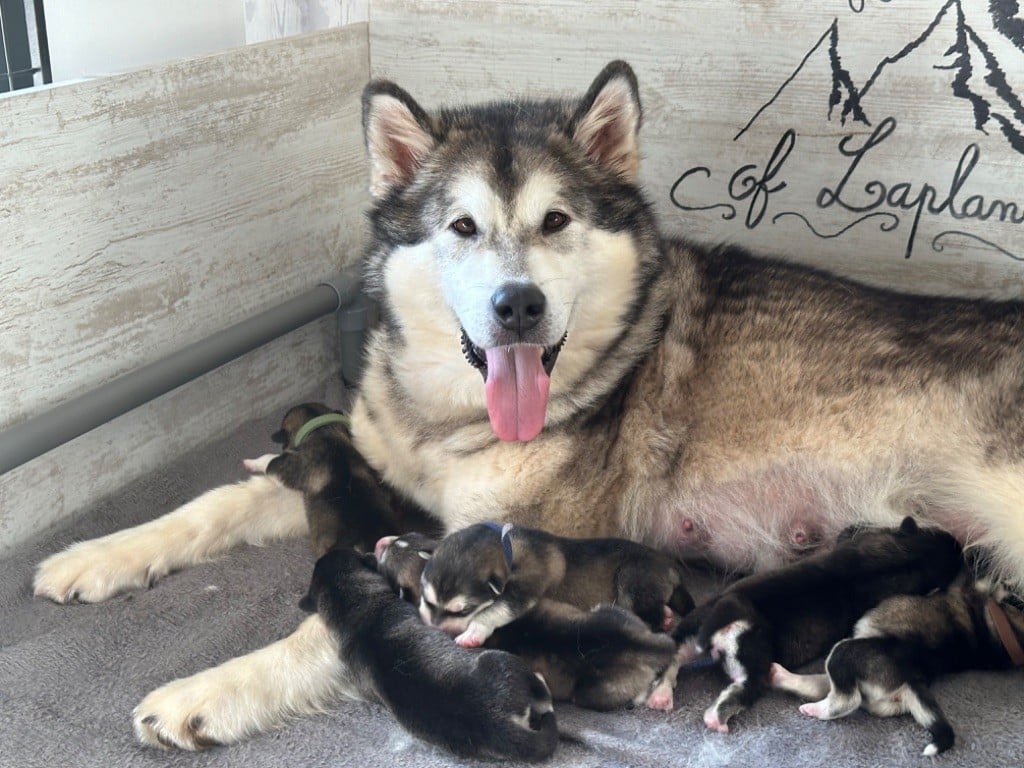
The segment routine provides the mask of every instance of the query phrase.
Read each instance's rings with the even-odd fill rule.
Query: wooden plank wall
[[[348,24],[368,21],[369,9],[369,0],[244,0],[245,34],[247,43],[268,41],[294,35],[343,26]]]
[[[82,83],[22,93],[0,100],[0,430],[306,290],[339,271],[362,248],[367,184],[360,124],[359,94],[368,77],[367,27],[366,23]],[[194,444],[223,435],[242,420],[273,411],[316,388],[338,370],[337,341],[330,318],[308,327],[0,477],[0,553]]]
[[[556,94],[582,91],[608,60],[624,57],[637,69],[645,110],[643,179],[667,229],[706,242],[735,242],[890,286],[913,290],[1013,296],[1024,295],[1024,38],[1010,6],[979,0],[821,0],[798,3],[704,0],[558,0],[554,2],[470,0],[374,0],[371,9],[371,68],[374,75],[394,79],[426,105],[503,97],[509,93]]]

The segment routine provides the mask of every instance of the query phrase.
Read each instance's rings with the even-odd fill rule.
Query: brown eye
[[[476,225],[472,218],[468,217],[463,217],[456,220],[451,224],[451,228],[459,235],[466,237],[476,234],[477,230]]]
[[[569,221],[568,216],[560,211],[549,211],[546,215],[543,224],[543,229],[545,233],[552,233],[561,230]]]

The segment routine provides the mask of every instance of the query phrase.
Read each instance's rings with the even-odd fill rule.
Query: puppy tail
[[[919,724],[928,730],[931,736],[931,741],[925,748],[922,754],[927,757],[939,754],[954,746],[955,735],[951,726],[930,690],[919,684],[910,684],[914,695],[907,702],[910,713]]]

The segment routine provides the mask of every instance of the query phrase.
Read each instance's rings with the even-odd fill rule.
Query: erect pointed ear
[[[639,168],[638,135],[642,114],[636,77],[631,67],[625,61],[613,61],[606,66],[594,81],[579,105],[570,123],[570,134],[592,160],[604,165],[630,182],[636,181]]]
[[[902,534],[915,534],[919,529],[918,525],[913,517],[907,516],[902,521],[899,529]]]
[[[362,98],[364,131],[370,162],[370,190],[373,197],[381,198],[397,187],[403,186],[410,181],[424,159],[436,145],[437,141],[431,130],[431,121],[428,115],[405,91],[389,81],[372,81],[365,87]]]

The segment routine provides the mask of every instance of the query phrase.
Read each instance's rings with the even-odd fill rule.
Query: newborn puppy
[[[517,620],[497,630],[485,644],[489,647],[509,651],[519,656],[548,683],[553,698],[597,710],[608,710],[645,701],[656,708],[671,709],[671,686],[652,699],[652,689],[674,662],[676,645],[666,634],[655,634],[633,614],[621,608],[607,605],[587,611],[562,603],[542,599],[533,609]],[[378,569],[388,580],[394,590],[414,605],[420,602],[420,575],[439,541],[414,533],[382,538],[375,547]]]
[[[339,639],[340,654],[350,666],[364,695],[387,706],[401,725],[420,738],[442,746],[463,757],[485,757],[531,761],[543,760],[553,754],[559,738],[550,694],[544,682],[513,655],[497,650],[469,651],[457,646],[444,634],[421,623],[415,607],[395,596],[385,579],[376,570],[375,558],[345,549],[333,549],[318,560],[303,608],[316,610]]]
[[[281,428],[271,438],[285,447],[281,455],[270,454],[242,462],[249,471],[276,477],[287,487],[303,493],[313,552],[318,557],[334,546],[360,545],[367,548],[382,535],[401,529],[400,522],[390,517],[391,500],[380,484],[376,474],[352,444],[348,426],[348,417],[319,403],[306,403],[287,410]]]
[[[611,602],[634,613],[655,630],[666,629],[673,617],[669,607],[681,615],[690,611],[695,603],[683,584],[683,567],[675,558],[637,543],[620,539],[575,539],[559,537],[541,530],[517,526],[479,523],[444,537],[423,571],[420,610],[424,620],[456,636],[456,642],[466,648],[481,645],[494,630],[524,615],[543,597],[585,609]]]
[[[936,755],[952,747],[955,738],[953,730],[927,685],[939,675],[973,669],[998,670],[1024,665],[1024,603],[1001,585],[992,585],[988,580],[971,578],[966,574],[946,591],[924,596],[898,596],[887,599],[864,615],[854,628],[853,637],[836,643],[826,662],[826,675],[795,675],[778,664],[772,666],[771,685],[815,702],[800,706],[801,713],[821,719],[832,719],[846,716],[861,707],[880,717],[908,713],[932,735],[922,755]]]
[[[841,534],[834,549],[808,558],[778,570],[744,578],[729,586],[725,591],[684,618],[673,634],[682,642],[683,661],[706,651],[722,663],[732,682],[704,714],[707,728],[727,733],[729,719],[755,702],[768,682],[773,660],[787,667],[802,665],[827,652],[837,641],[849,635],[857,619],[884,599],[899,594],[922,594],[947,587],[962,567],[961,549],[953,537],[936,529],[922,529],[908,516],[897,529],[853,528]]]
[[[398,596],[416,606],[420,604],[421,592],[421,576],[427,560],[431,557],[440,540],[415,532],[411,532],[398,536],[393,535],[384,537],[377,541],[374,551],[378,570],[387,580]]]

